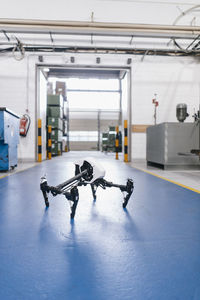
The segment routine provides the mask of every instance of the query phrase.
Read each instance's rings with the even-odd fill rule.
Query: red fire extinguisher
[[[29,115],[25,114],[24,114],[20,120],[20,134],[21,136],[26,137],[27,134],[30,126],[30,119]]]

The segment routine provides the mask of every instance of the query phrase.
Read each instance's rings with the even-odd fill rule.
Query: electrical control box
[[[17,149],[19,142],[19,117],[14,113],[10,111],[4,107],[0,107],[0,171],[6,171],[10,169],[12,169],[17,166]]]

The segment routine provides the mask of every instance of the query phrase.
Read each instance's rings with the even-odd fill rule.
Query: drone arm
[[[56,186],[56,190],[57,189],[61,191],[64,187],[65,188],[69,185],[76,181],[77,181],[81,180],[83,176],[87,174],[87,172],[89,171],[85,170],[83,171],[70,179]]]
[[[48,197],[47,196],[46,194],[50,192],[55,196],[58,194],[62,194],[66,188],[71,187],[69,186],[75,182],[80,182],[82,178],[86,173],[87,175],[87,170],[84,170],[84,171],[80,173],[72,178],[54,187],[55,186],[49,186],[47,183],[46,175],[41,178],[40,188],[43,194],[44,198]]]
[[[101,179],[97,179],[93,184],[94,185],[97,187],[99,186],[103,188],[104,190],[107,187],[115,187],[120,189],[122,191],[120,192],[124,192],[128,193],[124,196],[123,208],[125,208],[126,207],[131,196],[133,191],[134,187],[133,181],[130,179],[127,180],[127,184],[125,185],[121,185],[117,184],[107,181],[103,178],[99,178]],[[92,186],[91,184],[92,192],[93,190]]]
[[[48,195],[47,195],[50,191],[54,197],[58,194],[63,194],[68,200],[72,202],[71,209],[71,218],[74,218],[79,198],[78,190],[76,186],[80,183],[84,175],[87,175],[88,171],[84,170],[72,178],[54,187],[55,186],[50,186],[47,184],[47,180],[45,176],[41,178],[40,188],[43,194],[44,199],[46,207],[49,207]],[[66,191],[66,189],[70,189],[70,192]]]
[[[42,192],[44,199],[46,207],[49,207],[48,195],[47,195],[50,191],[54,196],[56,195],[60,193],[60,192],[56,187],[50,186],[47,184],[47,180],[45,176],[41,178],[40,188]]]

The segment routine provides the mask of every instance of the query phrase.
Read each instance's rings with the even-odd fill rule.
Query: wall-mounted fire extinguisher
[[[26,137],[27,134],[30,126],[31,120],[30,121],[30,116],[26,114],[24,114],[20,120],[20,136]]]

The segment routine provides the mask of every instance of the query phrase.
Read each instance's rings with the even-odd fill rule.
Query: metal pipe
[[[131,37],[131,39],[136,38],[134,37],[141,38],[145,37],[148,38],[165,38],[167,39],[172,37],[176,39],[192,39],[192,40],[197,36],[196,33],[191,35],[175,34],[172,35],[171,33],[169,34],[159,33],[161,34],[155,33],[147,33],[138,31],[134,31],[134,35],[133,36],[133,32],[122,32],[122,33],[115,31],[117,32],[97,32],[93,33],[89,32],[78,32],[66,30],[59,31],[53,30],[50,32],[54,35],[64,35],[79,36],[77,35],[84,36],[89,36],[93,35],[93,37],[122,37]],[[48,30],[36,29],[38,30],[30,29],[19,29],[15,27],[15,29],[13,26],[13,29],[8,29],[4,32],[11,34],[17,34],[15,33],[25,34],[36,34],[40,35],[49,34]],[[129,44],[131,45],[130,41]],[[1,29],[1,24],[0,27]]]
[[[64,30],[68,30],[72,32],[80,32],[81,34],[85,32],[95,33],[104,32],[121,33],[125,33],[130,32],[132,35],[134,31],[135,32],[151,33],[172,35],[174,34],[178,34],[182,35],[186,34],[194,36],[200,34],[200,26],[188,26],[166,25],[160,25],[142,24],[122,23],[100,22],[93,22],[71,21],[66,21],[44,20],[37,20],[15,19],[0,19],[0,30],[8,31],[14,28],[17,29],[23,29],[27,32],[34,29],[34,30],[38,31],[42,30],[48,32],[54,30],[60,31]]]

